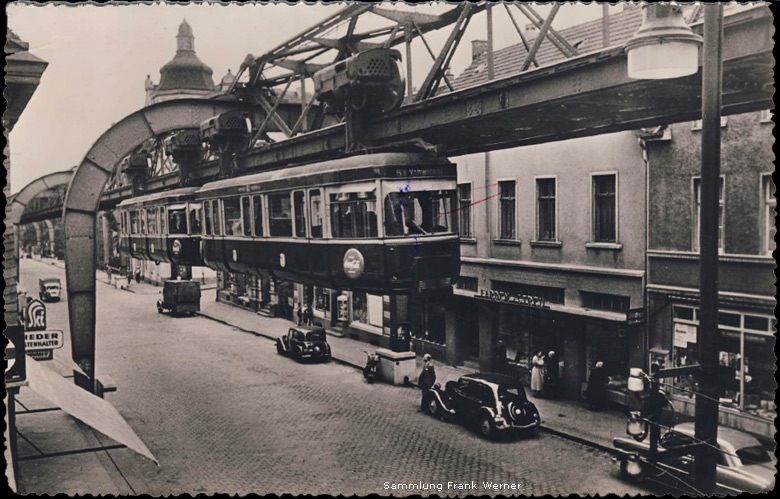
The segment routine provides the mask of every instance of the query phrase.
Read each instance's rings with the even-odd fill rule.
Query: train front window
[[[173,206],[168,209],[169,234],[187,234],[187,228],[185,206],[181,206],[173,207]]]
[[[211,205],[210,201],[205,201],[204,206],[205,211],[204,216],[205,235],[211,235],[212,231],[211,224],[212,216]]]
[[[243,235],[252,237],[252,219],[250,203],[250,199],[247,195],[241,198],[242,211],[243,229]]]
[[[392,192],[385,197],[385,231],[387,236],[423,235],[454,232],[455,228],[455,190],[432,190],[428,191],[406,191]]]
[[[220,212],[219,204],[219,200],[214,199],[210,201],[212,208],[212,217],[213,235],[222,235],[222,226]]]
[[[166,234],[167,232],[166,225],[166,221],[165,208],[160,206],[159,210],[160,232],[162,234]]]
[[[256,195],[252,197],[253,203],[254,225],[254,233],[256,237],[263,237],[263,220],[262,195]]]
[[[288,237],[292,236],[292,223],[291,202],[289,193],[275,194],[268,195],[269,209],[269,215],[270,235]]]
[[[158,210],[155,208],[147,210],[147,225],[149,234],[157,234],[157,216]]]
[[[239,198],[227,198],[222,201],[223,205],[225,221],[225,235],[242,235],[242,224],[240,204]]]
[[[378,233],[377,226],[376,201],[375,192],[351,192],[349,193],[335,193],[330,195],[330,206],[332,237],[337,238],[376,238]]]
[[[200,203],[189,203],[188,206],[189,216],[190,230],[190,234],[200,234],[201,232],[202,207]]]

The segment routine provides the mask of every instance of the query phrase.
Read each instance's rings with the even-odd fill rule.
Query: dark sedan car
[[[463,376],[456,381],[447,382],[444,389],[437,383],[429,392],[426,398],[425,406],[428,413],[436,417],[456,418],[466,423],[475,423],[483,437],[490,438],[509,431],[533,429],[539,426],[541,419],[536,406],[527,399],[524,388],[519,381],[505,375],[490,373],[477,373]]]
[[[331,350],[330,346],[327,342],[325,329],[321,327],[310,327],[298,326],[289,329],[287,334],[277,339],[277,352],[282,355],[290,355],[300,360],[308,358],[319,360],[329,360],[331,356]]]

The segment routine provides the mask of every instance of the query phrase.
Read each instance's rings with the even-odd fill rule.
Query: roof
[[[174,197],[184,197],[190,195],[194,198],[194,194],[198,189],[198,187],[185,187],[172,190],[158,192],[137,197],[129,198],[124,200],[117,205],[117,207],[122,207],[130,205],[135,205],[140,203],[152,201],[164,198],[166,199]]]
[[[190,25],[184,20],[179,27],[177,38],[177,52],[173,59],[160,69],[161,77],[157,90],[161,91],[168,90],[195,90],[214,91],[215,87],[212,77],[212,69],[200,60],[194,50],[194,38]]]

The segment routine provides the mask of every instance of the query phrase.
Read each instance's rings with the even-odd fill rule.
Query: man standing
[[[418,380],[418,386],[421,390],[421,403],[418,412],[422,412],[424,409],[424,405],[427,393],[434,386],[436,379],[436,375],[430,354],[425,354],[423,358],[423,367]]]

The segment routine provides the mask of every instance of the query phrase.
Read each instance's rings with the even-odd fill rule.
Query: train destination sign
[[[544,298],[538,296],[521,294],[512,294],[504,291],[488,290],[482,289],[475,297],[481,298],[493,301],[543,309],[548,309],[549,307]]]

